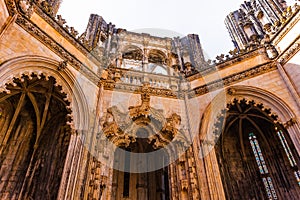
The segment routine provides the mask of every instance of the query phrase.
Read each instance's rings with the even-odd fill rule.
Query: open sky
[[[107,23],[112,22],[118,28],[123,28],[129,31],[140,32],[146,32],[151,31],[152,34],[158,35],[162,33],[166,36],[172,37],[178,33],[180,36],[194,33],[199,35],[206,57],[213,59],[218,55],[222,53],[227,54],[229,50],[233,49],[232,43],[224,23],[225,17],[231,12],[238,9],[243,0],[209,0],[205,1],[201,0],[186,0],[182,1],[176,0],[83,0],[63,0],[59,13],[65,18],[69,26],[74,26],[81,34],[85,30],[89,17],[90,13],[101,15]],[[160,29],[168,30],[170,34],[165,35],[166,31]]]

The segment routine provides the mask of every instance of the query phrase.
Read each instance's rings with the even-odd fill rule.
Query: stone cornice
[[[140,44],[147,43],[146,46],[152,46],[160,48],[164,48],[167,47],[171,48],[172,44],[172,39],[167,37],[161,38],[163,37],[159,37],[144,33],[136,33],[128,31],[124,32],[123,32],[118,35],[123,41],[132,42]]]
[[[65,38],[73,45],[85,55],[89,54],[90,50],[81,43],[77,37],[76,39],[76,35],[72,35],[69,31],[67,27],[64,27],[58,23],[56,19],[52,16],[44,11],[37,5],[33,2],[32,3],[32,4],[25,14],[23,10],[19,10],[19,6],[17,6],[14,0],[5,0],[8,10],[11,16],[12,16],[18,13],[26,18],[30,19],[31,16],[33,12],[40,16],[43,19],[58,32]]]
[[[191,98],[196,96],[200,96],[205,94],[225,87],[226,86],[231,85],[235,83],[240,82],[253,77],[272,71],[276,69],[277,69],[276,62],[272,62],[270,63],[258,66],[255,67],[239,73],[233,74],[224,78],[198,87],[189,92],[189,97]]]
[[[186,78],[188,81],[192,81],[202,77],[212,72],[227,68],[228,67],[229,67],[236,63],[239,63],[247,59],[252,58],[259,55],[264,54],[267,59],[268,59],[266,54],[265,47],[261,47],[261,48],[256,49],[235,57],[228,60],[225,60],[224,62],[213,65],[209,68],[206,69],[191,76]]]
[[[282,65],[286,64],[296,53],[300,51],[300,36],[298,36],[287,49],[283,52],[281,54],[278,59],[278,62]]]
[[[233,74],[222,79],[215,81],[209,83],[195,88],[188,93],[189,98],[197,97],[216,90],[220,89],[238,82],[244,81],[245,80],[277,69],[276,62],[270,62],[263,65],[257,66],[239,73]],[[142,93],[142,87],[140,86],[122,83],[117,83],[113,81],[101,81],[100,84],[103,85],[105,90],[110,90],[140,94]],[[158,96],[168,98],[184,99],[184,91],[180,92],[176,92],[168,89],[154,88],[150,87],[150,95],[154,96]]]
[[[138,94],[142,94],[142,86],[133,85],[124,83],[117,83],[110,81],[103,81],[99,83],[102,84],[105,90],[111,90],[123,92],[128,92]],[[169,89],[156,88],[150,87],[149,90],[149,94],[152,96],[166,97],[167,98],[182,99],[183,97],[183,95],[181,95],[177,92],[175,92]]]
[[[43,11],[40,7],[36,6],[34,6],[34,12],[40,16],[42,18],[50,25],[60,34],[65,38],[73,45],[85,55],[86,55],[90,54],[90,50],[81,43],[75,35],[73,35],[64,27],[58,23],[57,22],[52,16],[50,16]],[[94,59],[96,59],[95,57]],[[91,55],[92,57],[92,54]]]
[[[216,66],[217,70],[225,68],[236,63],[241,62],[247,59],[252,58],[254,57],[262,54],[266,56],[267,59],[266,50],[265,52],[265,47],[260,47],[258,48],[247,52],[247,53],[240,55],[239,55],[236,57],[234,57],[221,63],[218,63]]]
[[[62,60],[65,60],[77,70],[79,70],[87,76],[94,84],[98,84],[100,78],[86,66],[78,60],[75,56],[71,54],[64,48],[55,41],[45,33],[28,20],[23,17],[19,15],[18,14],[16,21],[16,23],[30,34],[37,39],[51,50],[62,58]]]
[[[17,15],[16,19],[16,23],[30,34],[37,39],[51,50],[62,58],[62,60],[66,61],[77,70],[79,70],[91,80],[95,84],[99,84],[100,78],[92,71],[80,61],[75,56],[70,53],[53,39],[49,35],[43,31],[32,22],[31,21],[29,16],[18,10],[18,6],[16,4],[14,0],[5,0],[8,11],[11,16]],[[56,22],[53,18],[49,16],[36,5],[34,3],[32,12],[35,12],[57,31],[81,52],[85,55],[90,55],[89,58],[96,62],[100,62],[90,54],[89,51],[68,32]]]
[[[5,0],[6,5],[9,13],[11,16],[15,15],[17,12],[17,7],[14,0]]]

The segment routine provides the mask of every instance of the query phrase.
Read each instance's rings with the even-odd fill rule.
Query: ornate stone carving
[[[300,7],[297,3],[292,7],[290,7],[287,9],[289,14],[283,13],[283,17],[282,17],[280,22],[273,25],[272,28],[272,29],[276,30],[276,32],[273,37],[274,38],[276,38],[276,41],[274,41],[274,44],[277,44],[277,41],[280,41],[286,34],[290,29],[292,27],[297,23],[298,19],[293,17],[299,14]]]
[[[77,70],[81,69],[81,73],[85,74],[90,80],[96,84],[98,84],[100,78],[86,66],[85,66],[75,57],[68,52],[55,41],[42,31],[29,21],[21,16],[18,16],[16,20],[17,25],[18,24],[31,34],[41,42],[58,54],[62,59],[66,61]]]
[[[66,20],[62,18],[62,16],[61,15],[57,15],[57,23],[61,26],[63,26],[66,22]]]
[[[14,0],[5,0],[8,10],[11,16],[12,16],[17,13],[17,8]]]
[[[174,113],[168,118],[167,117],[167,121],[162,129],[162,134],[166,139],[170,141],[178,134],[180,127],[181,122],[181,118],[178,114]]]
[[[202,95],[215,90],[221,88],[225,86],[230,85],[236,82],[242,81],[248,78],[249,78],[277,69],[276,63],[272,63],[274,62],[268,64],[255,67],[251,69],[244,71],[243,72],[234,74],[224,78],[222,80],[218,80],[199,87],[193,89],[193,91],[189,92],[189,97],[198,96]]]
[[[19,2],[19,6],[21,10],[26,16],[30,18],[30,17],[33,12],[33,7],[31,3],[27,0],[20,0]]]
[[[278,60],[278,62],[282,65],[283,65],[289,61],[289,59],[293,57],[298,51],[299,53],[300,47],[300,37],[298,37],[294,44],[286,51],[281,54]]]
[[[149,85],[145,84],[142,89],[141,99],[142,101],[141,105],[135,106],[129,106],[129,113],[123,113],[119,111],[117,107],[108,108],[105,116],[103,125],[102,125],[105,136],[112,141],[115,145],[120,146],[124,146],[126,147],[135,142],[137,137],[137,130],[143,127],[147,127],[152,130],[153,133],[148,136],[148,141],[150,144],[153,140],[153,147],[156,149],[163,147],[172,141],[179,132],[180,132],[181,118],[178,114],[174,113],[168,118],[164,118],[162,110],[158,110],[150,107],[150,96]]]
[[[298,122],[297,121],[295,118],[291,118],[290,120],[284,123],[284,126],[287,130],[290,126],[291,127]]]
[[[67,66],[68,62],[67,64],[67,61],[63,61],[59,63],[58,70],[61,71],[65,70]]]
[[[122,71],[124,70],[117,68],[110,68],[103,70],[101,76],[101,80],[98,84],[103,85],[105,90],[109,90],[124,91],[128,92],[141,94],[142,93],[142,86],[124,83],[123,84],[120,80],[125,74],[126,76],[126,70]],[[179,93],[171,90],[171,89],[160,88],[156,88],[150,87],[149,83],[148,86],[148,91],[150,95],[156,96],[160,96],[170,98],[183,98],[182,94]]]
[[[141,96],[142,104],[138,106],[133,106],[129,107],[129,114],[132,119],[134,119],[138,117],[143,116],[147,117],[150,113],[150,93],[149,84],[146,84],[142,86],[142,92]]]

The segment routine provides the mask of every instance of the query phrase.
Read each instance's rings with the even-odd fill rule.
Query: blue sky
[[[59,13],[66,19],[69,26],[74,26],[81,34],[85,30],[89,17],[91,13],[100,15],[104,18],[106,22],[111,22],[119,28],[123,28],[129,31],[135,31],[138,29],[164,29],[184,35],[193,33],[198,34],[205,52],[208,58],[212,59],[216,56],[222,53],[226,54],[229,50],[234,49],[224,24],[224,20],[227,14],[238,9],[243,0],[229,0],[231,1],[211,0],[204,1],[198,0],[186,0],[182,1],[174,0],[102,0],[86,0],[82,1],[76,0],[63,0]]]

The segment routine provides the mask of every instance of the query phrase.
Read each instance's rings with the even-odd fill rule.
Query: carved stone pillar
[[[114,27],[116,27],[112,24],[110,23],[107,25],[108,29],[108,37],[106,47],[106,51],[107,55],[109,55],[111,47],[112,33],[113,35]]]

